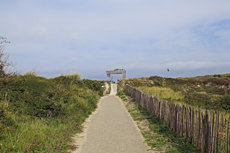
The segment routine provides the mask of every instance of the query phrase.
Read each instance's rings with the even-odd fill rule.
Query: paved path
[[[127,111],[125,107],[118,97],[115,96],[116,92],[116,84],[113,84],[111,90],[111,94],[102,98],[99,103],[99,107],[95,114],[90,117],[86,126],[84,137],[81,141],[80,146],[74,153],[150,153],[150,151],[147,151],[147,146],[141,134],[138,128]]]

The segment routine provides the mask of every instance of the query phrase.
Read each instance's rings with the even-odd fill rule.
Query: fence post
[[[219,111],[217,111],[216,118],[217,125],[216,132],[216,152],[218,153],[218,148],[219,150],[218,146],[218,143],[219,139],[218,141],[219,131]]]
[[[141,106],[144,107],[144,94],[146,93],[142,92],[141,97]]]
[[[166,107],[166,102],[167,101],[163,100],[163,113],[164,111],[163,115],[164,113],[163,118],[163,123],[167,124],[166,123],[167,118]]]
[[[223,135],[224,129],[224,116],[222,112],[221,115],[221,131],[220,136],[221,144],[221,148],[220,149],[222,153],[224,150],[224,140],[223,142],[224,138],[224,133]]]
[[[202,125],[201,123],[202,127],[201,138],[201,143],[202,141],[201,146],[202,152],[206,151],[204,150],[205,142],[205,138],[204,131],[205,127],[204,126],[204,118],[203,109],[201,112],[201,121]]]
[[[139,102],[140,99],[140,93],[141,91],[137,89],[137,93],[136,98]]]
[[[162,114],[161,109],[162,109],[161,106],[161,100],[159,98],[159,119],[161,123],[161,112]]]
[[[160,109],[160,99],[158,99],[158,120],[160,120],[160,112],[161,114]]]
[[[189,107],[189,139],[192,144],[192,111],[190,105]]]
[[[188,138],[188,117],[187,113],[188,115],[187,110],[188,112],[186,105],[185,108],[185,114],[186,126],[185,131],[186,129],[185,135],[186,133],[186,138]]]
[[[178,126],[177,127],[178,119],[177,121],[178,117],[178,112],[177,105],[175,105],[175,117],[174,124],[175,130],[174,130],[177,134],[177,130]]]
[[[170,102],[167,101],[167,110],[168,124],[169,129],[170,127],[171,118],[169,117],[171,117],[170,110]]]
[[[156,97],[154,97],[154,103],[155,109],[154,110],[156,118],[157,116],[157,112],[158,106],[157,108],[158,105],[157,104],[158,102]]]
[[[215,152],[215,144],[214,146],[215,142],[214,135],[215,130],[214,132],[215,125],[214,127],[215,123],[214,125],[215,111],[212,111],[211,113],[212,121],[211,119],[212,128],[212,132],[211,137],[212,141],[211,148],[212,150],[210,151]]]
[[[148,106],[147,104],[148,108],[148,112],[151,112],[151,95],[148,94]]]
[[[212,137],[211,130],[211,117],[209,111],[207,111],[207,130],[208,128],[207,133],[207,140],[208,144],[207,142],[208,147],[207,145],[208,149],[208,153],[211,153],[212,149],[211,148],[212,143],[212,139],[211,135]]]
[[[148,104],[149,98],[149,94],[146,93],[145,98],[145,109],[148,110]]]
[[[182,132],[181,136],[184,136],[184,129],[183,131],[184,127],[184,107],[185,107],[183,103],[182,108],[181,121],[181,131],[182,129],[181,134]]]
[[[194,136],[195,138],[194,133],[194,128],[195,124],[194,119],[194,107],[192,107],[192,114],[191,127],[191,141],[193,145],[194,143]]]
[[[148,97],[150,98],[149,101],[149,106],[150,108],[149,107],[150,111],[149,109],[150,114],[153,114],[153,97],[152,96]]]
[[[171,103],[171,129],[174,130],[174,105],[175,104]]]
[[[197,119],[198,121],[197,117],[198,119],[197,113],[197,109],[195,109],[195,119],[194,126],[195,124],[194,130],[195,128],[194,133],[195,134],[194,137],[196,143],[196,147],[198,147],[198,134],[197,133],[199,132],[196,132],[198,128],[197,127]]]
[[[228,153],[228,147],[229,143],[228,145],[229,135],[229,131],[230,121],[230,117],[229,115],[228,124],[226,124],[226,140],[225,149],[225,153]]]
[[[168,103],[169,102],[165,101],[165,118],[164,119],[166,124],[168,124]]]
[[[201,117],[201,112],[199,108],[198,111],[198,147],[201,151],[201,134],[200,129],[201,131],[201,120],[200,115]]]
[[[177,127],[178,131],[177,129],[177,134],[180,135],[181,127],[181,118],[180,120],[181,114],[181,105],[178,105],[178,119],[177,117],[178,125],[177,123],[178,129]]]
[[[146,93],[143,92],[142,103],[142,107],[145,108],[145,97]]]
[[[161,122],[163,122],[164,116],[163,110],[164,104],[164,100],[161,100]]]
[[[174,103],[173,105],[174,116],[173,119],[174,119],[173,126],[173,131],[176,132],[176,114],[177,116],[176,111],[176,105]]]

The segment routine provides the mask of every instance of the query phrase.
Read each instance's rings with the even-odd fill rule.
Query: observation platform
[[[111,74],[122,74],[122,80],[126,79],[126,70],[122,69],[116,69],[112,70],[106,71],[107,76],[110,77]]]

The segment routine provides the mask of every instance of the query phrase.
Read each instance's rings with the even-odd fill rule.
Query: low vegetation
[[[230,72],[225,74],[205,75],[206,76],[189,77],[181,78],[183,77],[173,78],[165,78],[158,76],[153,76],[145,78],[133,78],[124,80],[119,83],[120,88],[121,88],[128,84],[142,91],[166,100],[171,101],[178,103],[183,103],[191,105],[200,108],[217,110],[222,111],[226,111],[230,112]]]
[[[81,79],[79,74],[60,75],[59,77],[48,79],[36,75],[30,72],[24,75],[8,74],[3,74],[0,78],[0,152],[65,152],[77,148],[71,144],[71,137],[76,133],[81,131],[81,124],[95,108],[98,100],[103,94],[103,87],[105,82]]]

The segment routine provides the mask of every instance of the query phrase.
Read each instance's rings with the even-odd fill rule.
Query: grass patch
[[[174,92],[172,89],[163,87],[159,87],[155,86],[151,87],[141,86],[142,87],[138,87],[136,88],[146,93],[150,93],[148,94],[153,95],[161,99],[169,100],[170,101],[179,102],[183,101],[184,97],[183,93],[178,91],[179,92]]]

